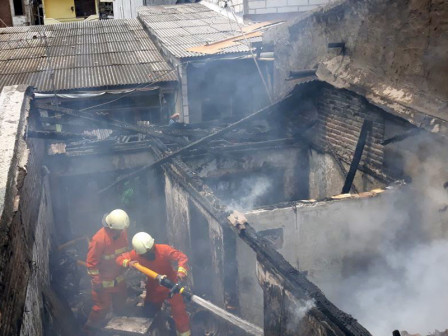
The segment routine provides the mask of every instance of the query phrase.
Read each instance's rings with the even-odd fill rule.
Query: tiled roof
[[[27,84],[35,87],[38,92],[42,92],[100,87],[104,87],[174,81],[176,77],[175,71],[166,62],[160,54],[138,20],[134,19],[124,20],[104,20],[92,22],[76,22],[45,26],[36,26],[5,28],[0,29],[0,87],[18,84]],[[51,76],[51,69],[54,70],[54,81]]]
[[[228,17],[213,10],[199,3],[192,4],[155,6],[141,7],[138,12],[139,17],[152,35],[159,40],[163,47],[167,50],[174,56],[178,58],[196,57],[205,55],[198,52],[187,51],[192,47],[200,46],[230,38],[241,34],[241,28],[246,25],[236,23],[232,16]],[[243,43],[246,41],[242,41],[236,45],[223,49],[217,54],[240,53],[247,53],[250,49]]]

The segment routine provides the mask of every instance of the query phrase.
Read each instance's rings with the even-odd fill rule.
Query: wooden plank
[[[198,147],[211,140],[217,138],[226,133],[234,129],[239,127],[261,115],[267,113],[271,112],[279,108],[279,106],[293,96],[290,94],[285,97],[266,107],[251,114],[228,126],[222,129],[191,143],[184,147],[178,150],[173,152],[165,157],[160,159],[153,163],[144,166],[131,173],[125,175],[118,178],[115,182],[104,188],[99,191],[99,194],[101,194],[113,187],[126,180],[142,173],[147,170],[160,165],[167,162],[173,158],[179,155]]]
[[[372,121],[368,120],[364,120],[359,137],[352,161],[341,193],[344,194],[349,192],[351,188],[353,181],[361,159],[365,144],[366,144],[367,135],[370,131],[372,127]]]

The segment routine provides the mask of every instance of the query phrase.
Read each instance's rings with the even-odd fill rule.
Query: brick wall
[[[248,0],[248,15],[261,14],[280,14],[287,13],[308,11],[314,9],[331,1],[331,0]]]
[[[20,336],[26,336],[31,335],[36,336],[40,336],[44,335],[44,324],[42,293],[44,288],[50,285],[50,272],[49,268],[50,248],[51,235],[53,226],[53,216],[48,175],[42,179],[42,194],[35,233],[35,238],[32,250],[32,268],[26,292],[26,296],[22,324],[20,331]]]
[[[343,160],[350,163],[353,157],[356,146],[364,119],[368,119],[373,121],[372,131],[368,134],[366,143],[361,160],[360,165],[375,170],[381,170],[383,166],[384,153],[384,149],[380,142],[384,140],[384,133],[385,121],[383,111],[370,104],[362,97],[345,90],[341,90],[333,88],[328,85],[323,85],[315,97],[315,102],[318,112],[318,119],[317,130],[315,139],[318,145],[325,149],[331,146],[334,152]]]
[[[22,326],[27,289],[33,269],[36,265],[33,261],[33,246],[36,241],[36,229],[41,198],[42,184],[42,158],[44,154],[44,147],[42,141],[33,140],[25,143],[24,134],[29,108],[29,99],[26,92],[26,87],[20,86],[4,88],[0,100],[3,113],[0,133],[2,134],[3,140],[0,147],[2,168],[7,167],[8,174],[0,178],[4,198],[0,226],[0,335],[18,335]],[[12,143],[12,152],[9,148]]]

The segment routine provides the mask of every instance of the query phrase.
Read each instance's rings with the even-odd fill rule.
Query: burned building
[[[231,9],[219,12],[205,4],[164,5],[139,9],[138,19],[75,23],[42,28],[3,29],[1,94],[4,175],[4,194],[2,219],[0,335],[77,334],[83,322],[90,289],[83,262],[89,237],[100,228],[102,214],[116,208],[127,210],[131,219],[129,235],[145,230],[160,242],[170,244],[190,257],[190,285],[196,295],[247,321],[229,324],[200,306],[189,304],[193,333],[289,335],[384,335],[397,329],[418,332],[446,328],[444,273],[440,268],[446,260],[447,172],[444,64],[446,4],[423,6],[418,2],[356,1],[339,1],[283,23],[241,21]],[[169,115],[178,112],[182,122],[168,127]]]

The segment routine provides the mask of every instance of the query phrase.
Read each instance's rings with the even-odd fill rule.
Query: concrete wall
[[[73,0],[43,0],[44,14],[45,18],[62,19],[76,18],[75,4]],[[71,9],[73,6],[73,12]]]
[[[114,19],[124,19],[137,18],[137,8],[144,5],[144,0],[116,0],[114,1],[113,2],[113,11]]]
[[[445,74],[447,65],[444,58],[448,45],[445,17],[448,10],[448,3],[444,1],[433,2],[400,0],[392,2],[385,0],[365,1],[349,0],[335,2],[335,4],[303,18],[294,20],[265,34],[263,38],[265,44],[275,44],[274,89],[279,96],[286,94],[296,81],[285,81],[289,76],[289,70],[317,69],[318,78],[340,88],[346,88],[361,94],[371,101],[412,122],[434,132],[443,132],[447,135],[446,124],[434,117],[444,120],[448,119],[448,112],[444,103],[448,94]],[[329,42],[345,42],[345,50],[328,48]],[[430,114],[433,118],[424,118],[423,114]]]
[[[260,326],[263,326],[264,320],[263,295],[263,291],[257,280],[257,271],[256,254],[244,241],[237,239],[237,248],[236,248],[238,268],[238,295],[240,304],[241,316],[253,323]]]
[[[226,5],[231,6],[237,14],[245,15],[278,14],[301,12],[312,10],[331,1],[332,0],[233,0]],[[224,1],[220,0],[205,0],[219,6],[224,6]]]
[[[312,10],[322,5],[329,3],[332,0],[248,0],[248,13],[246,13],[250,15],[257,14],[282,14],[287,13],[302,12]]]
[[[331,281],[335,284],[343,279],[349,273],[348,269],[351,263],[364,257],[374,257],[386,236],[405,226],[413,212],[406,214],[399,213],[393,218],[388,210],[399,204],[402,194],[398,191],[388,191],[375,197],[357,198],[334,201],[307,203],[298,203],[292,207],[269,210],[257,210],[245,214],[248,219],[257,231],[279,228],[283,228],[283,245],[278,251],[295,267],[302,271],[306,271],[310,279],[318,285]],[[375,219],[376,227],[370,227],[373,219],[369,218],[362,219],[364,215],[372,213],[376,208],[385,210],[378,213]],[[351,244],[346,243],[348,238]],[[408,205],[411,211],[412,205]],[[393,227],[389,226],[392,221]]]
[[[226,287],[224,271],[229,265],[234,264],[236,260],[228,260],[229,256],[228,249],[236,248],[230,244],[229,239],[233,232],[225,232],[219,223],[182,187],[166,174],[165,190],[166,197],[168,242],[188,255],[190,259],[191,275],[195,292],[201,295],[222,307],[234,305],[232,296],[235,289]],[[237,242],[236,249],[245,251],[238,253],[243,259],[238,260],[238,270],[244,276],[240,279],[237,297],[239,298],[240,312],[241,316],[261,325],[263,310],[252,305],[253,300],[261,301],[262,307],[262,293],[260,289],[256,294],[259,296],[247,300],[251,294],[245,287],[257,282],[255,272],[248,274],[243,272],[248,266],[244,262],[244,256],[252,251],[241,242]]]
[[[308,278],[319,287],[332,302],[352,315],[374,334],[383,335],[396,328],[419,332],[437,325],[441,328],[446,325],[446,312],[437,310],[421,314],[420,307],[427,304],[438,306],[446,301],[444,278],[440,276],[439,262],[435,261],[439,252],[445,254],[448,245],[447,216],[448,194],[442,182],[447,177],[445,169],[440,169],[447,158],[431,158],[426,162],[433,167],[434,172],[424,164],[415,162],[413,184],[387,190],[374,197],[364,194],[360,197],[312,203],[299,203],[291,207],[252,211],[246,215],[252,226],[262,235],[275,230],[282,238],[276,240],[282,242],[278,250],[291,264],[307,274]],[[246,265],[254,265],[255,257],[252,262],[246,261]],[[413,321],[408,316],[420,316]],[[270,233],[267,238],[276,236]],[[419,293],[416,297],[411,293]]]
[[[377,197],[313,203],[298,203],[291,207],[252,211],[245,214],[248,220],[257,232],[269,239],[264,233],[277,229],[280,243],[276,243],[278,252],[294,267],[307,273],[309,279],[319,286],[332,284],[335,289],[350,272],[350,267],[355,267],[363,257],[374,256],[384,236],[391,234],[389,223],[394,220],[384,213],[375,218],[379,226],[364,231],[364,225],[359,220],[363,212],[384,208],[393,201],[397,202],[397,196],[390,191]],[[312,302],[295,298],[292,292],[285,298],[280,280],[265,270],[259,276],[265,292],[264,301],[264,316],[265,332],[274,336],[278,331],[270,330],[270,326],[277,325],[273,321],[277,319],[279,312],[283,309],[293,316],[289,332],[300,330],[313,322],[313,317],[308,316],[302,325],[301,320],[313,306]],[[239,283],[245,290],[240,292],[242,307],[251,312],[245,317],[258,324],[263,312],[263,301],[260,297],[261,290],[253,275],[260,271],[255,254],[243,243],[239,243],[237,259],[239,263]],[[396,227],[403,227],[406,217],[397,217]],[[348,247],[347,240],[360,242],[353,247]],[[323,328],[319,323],[314,323],[315,328]],[[276,291],[281,294],[275,296]]]
[[[220,225],[200,206],[193,200],[184,189],[166,175],[165,178],[165,185],[167,220],[167,229],[168,243],[187,254],[190,258],[191,274],[193,285],[198,282],[197,290],[217,304],[221,306],[224,304],[223,273],[223,234]],[[206,267],[195,258],[195,249],[199,249],[204,247],[203,252],[209,253],[211,264]],[[204,226],[192,228],[191,226],[200,225],[199,222],[203,222]],[[194,210],[199,211],[202,218],[198,218],[197,214]],[[204,234],[204,237],[197,237],[198,233]],[[202,256],[197,255],[197,259],[201,259]],[[201,283],[205,278],[207,283]],[[196,213],[192,218],[192,211]],[[192,205],[196,209],[191,209]],[[205,247],[200,245],[208,245]]]
[[[227,3],[227,6],[231,7],[236,14],[245,14],[244,11],[244,6],[246,2],[247,4],[247,0],[231,0],[233,1]],[[205,0],[206,2],[222,7],[226,6],[225,5],[225,1],[219,0]]]
[[[24,132],[29,110],[29,100],[24,86],[4,87],[0,99],[2,113],[1,132],[3,141],[1,160],[3,176],[2,181],[2,211],[0,237],[0,335],[17,335],[22,327],[26,329],[31,326],[23,324],[22,320],[25,309],[27,290],[30,280],[43,282],[48,273],[48,265],[44,256],[40,261],[41,271],[37,274],[33,272],[33,252],[37,246],[42,246],[48,237],[36,232],[36,227],[47,224],[46,220],[52,216],[45,209],[49,209],[41,203],[42,183],[42,158],[44,154],[43,142],[39,140],[29,140],[25,143]],[[41,306],[41,302],[37,301],[36,305]],[[39,217],[39,210],[44,211]]]
[[[315,199],[319,200],[336,195],[340,194],[345,181],[345,174],[349,171],[350,165],[345,162],[340,162],[345,172],[343,173],[335,158],[329,154],[310,149],[309,154],[309,199]],[[355,175],[353,186],[355,186],[357,192],[369,191],[369,190],[386,186],[383,182],[362,171],[358,170]]]

